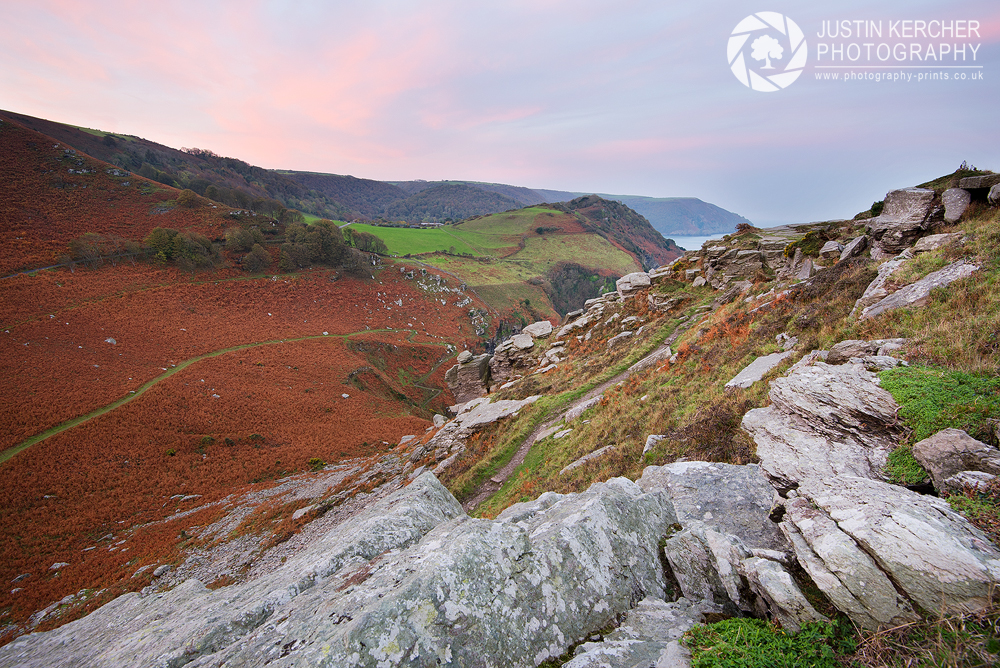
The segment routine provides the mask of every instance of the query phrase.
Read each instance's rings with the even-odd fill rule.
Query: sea
[[[718,234],[709,236],[679,236],[665,235],[671,239],[680,247],[685,250],[700,250],[705,242],[711,240],[721,240],[724,234]]]

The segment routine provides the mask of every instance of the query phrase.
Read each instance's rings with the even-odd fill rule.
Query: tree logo
[[[728,43],[727,51],[730,68],[738,80],[746,86],[760,92],[773,92],[787,87],[801,75],[807,59],[807,46],[804,34],[797,24],[778,12],[759,12],[745,18],[734,28]]]

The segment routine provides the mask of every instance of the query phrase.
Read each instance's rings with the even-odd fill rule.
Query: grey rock
[[[879,347],[877,343],[872,341],[854,340],[843,340],[832,346],[827,357],[826,362],[832,365],[842,364],[849,361],[852,358],[859,358],[869,355],[873,355],[878,351]]]
[[[839,259],[844,249],[844,245],[835,240],[830,240],[825,243],[820,250],[820,257],[830,259]]]
[[[871,372],[876,373],[901,366],[909,366],[905,360],[901,360],[891,356],[881,355],[871,355],[860,358],[860,362],[865,369]]]
[[[751,557],[741,562],[739,570],[747,580],[750,590],[757,595],[763,604],[757,612],[777,620],[789,633],[798,633],[804,623],[829,621],[825,616],[816,611],[806,598],[787,570],[780,564],[772,560],[756,557]]]
[[[805,258],[802,263],[799,269],[795,272],[794,277],[799,280],[805,280],[811,277],[814,272],[814,265],[813,260],[809,258]]]
[[[649,275],[644,272],[635,272],[626,275],[616,281],[616,285],[619,295],[623,297],[630,295],[639,289],[651,286]]]
[[[467,429],[471,429],[495,422],[515,413],[525,406],[537,401],[540,397],[536,395],[522,400],[500,400],[495,402],[489,401],[480,403],[470,410],[464,412],[455,418],[455,422],[460,426]]]
[[[770,395],[772,406],[748,411],[741,424],[754,441],[762,469],[779,490],[792,489],[803,480],[813,477],[828,477],[843,473],[880,479],[889,454],[900,442],[903,432],[895,415],[899,407],[888,392],[877,385],[875,375],[859,364],[832,365],[814,360],[811,364],[793,367],[786,376],[772,381]]]
[[[59,562],[52,564],[49,568],[49,570],[59,570],[66,567],[70,565],[69,563],[65,562]]]
[[[774,491],[758,465],[738,465],[692,461],[674,463],[663,466],[647,466],[637,482],[644,491],[651,492],[661,489],[669,496],[681,525],[685,527],[694,522],[702,522],[722,532],[736,537],[749,549],[788,550],[788,545],[777,526],[769,519]]]
[[[654,367],[670,359],[673,353],[669,345],[659,348],[649,355],[629,367],[629,373],[632,374]]]
[[[557,338],[561,338],[579,329],[586,327],[591,324],[592,320],[589,316],[582,316],[578,318],[560,328],[559,332],[557,334]]]
[[[799,563],[829,600],[861,627],[873,630],[881,627],[894,626],[918,619],[908,601],[897,593],[890,579],[870,556],[823,511],[815,508],[811,501],[804,498],[794,498],[785,503],[786,513],[780,526],[792,545]]]
[[[685,279],[689,281],[694,279],[696,277],[701,275],[701,270],[697,268],[694,268],[685,270]]]
[[[987,492],[997,476],[992,474],[980,471],[962,471],[944,480],[944,487],[959,492],[964,491],[967,487],[982,493]]]
[[[708,284],[708,280],[702,276],[697,276],[692,282],[692,287],[698,288]]]
[[[942,202],[945,208],[944,217],[945,222],[950,223],[956,223],[965,212],[971,201],[971,194],[966,190],[959,188],[949,188],[942,193]]]
[[[705,601],[720,606],[726,613],[736,615],[751,611],[753,607],[749,590],[736,565],[753,555],[737,538],[719,533],[702,522],[694,521],[686,528],[668,538],[664,545],[664,552],[674,577],[684,596],[691,600]]]
[[[877,276],[867,287],[864,293],[856,302],[850,315],[853,317],[861,310],[878,302],[889,294],[885,286],[893,273],[897,270],[909,259],[909,255],[901,254],[899,256],[880,265],[877,270]]]
[[[528,334],[535,338],[546,338],[552,333],[553,329],[551,322],[545,320],[541,321],[538,321],[523,328],[522,333]]]
[[[461,404],[485,395],[490,379],[489,375],[491,355],[485,354],[484,355],[468,357],[466,362],[462,362],[450,368],[445,375],[446,381],[455,397],[457,403]],[[467,353],[471,355],[468,350],[459,355],[460,360]]]
[[[987,175],[971,177],[965,177],[959,181],[959,187],[967,190],[983,188],[990,188],[995,185],[1000,184],[1000,174]]]
[[[794,354],[790,351],[780,353],[774,353],[760,357],[755,360],[741,371],[733,378],[725,384],[725,389],[732,389],[737,388],[746,389],[762,379],[765,375],[774,369]]]
[[[626,339],[633,336],[634,332],[626,330],[608,339],[607,343],[607,347],[609,348],[613,347],[622,342]]]
[[[949,285],[953,282],[969,276],[980,268],[976,265],[966,264],[964,260],[959,260],[891,294],[874,304],[863,309],[859,318],[863,320],[878,316],[883,313],[900,308],[907,308],[920,307],[928,301],[932,290]]]
[[[515,349],[522,350],[526,350],[531,348],[534,344],[532,336],[527,333],[522,333],[511,337],[511,340]]]
[[[153,577],[160,577],[168,573],[171,569],[170,565],[165,564],[157,567],[153,572]]]
[[[1000,184],[994,184],[990,189],[988,196],[988,203],[993,206],[1000,206]]]
[[[960,241],[963,235],[962,233],[946,233],[944,234],[936,234],[923,237],[917,241],[913,248],[915,254],[937,250],[946,246]]]
[[[717,612],[717,608],[704,602],[692,602],[684,597],[672,602],[646,598],[626,614],[622,624],[599,642],[587,642],[577,648],[577,655],[568,662],[563,664],[564,668],[635,668],[639,666],[657,668],[688,668],[690,664],[690,653],[678,642],[685,632],[696,624],[703,623],[707,612]]]
[[[870,220],[867,228],[874,240],[874,245],[881,253],[893,255],[912,245],[931,224],[934,212],[933,208],[934,191],[929,189],[909,188],[890,192],[885,196],[883,214]]]
[[[578,419],[584,412],[597,405],[602,400],[604,396],[603,394],[599,394],[578,404],[571,408],[564,414],[563,419],[568,422]]]
[[[968,471],[979,471],[994,475],[1000,474],[1000,451],[971,437],[964,431],[948,427],[914,444],[912,449],[913,455],[930,474],[935,487],[938,491],[960,491],[961,487],[955,488],[948,485],[947,480],[960,473]]]
[[[444,415],[436,414],[433,417],[433,424],[435,428],[440,428],[445,424],[447,420]]]
[[[621,478],[594,485],[585,493],[569,495],[545,494],[533,503],[513,505],[495,521],[469,519],[451,495],[428,473],[411,484],[358,515],[273,572],[250,582],[209,591],[194,580],[156,596],[125,595],[82,619],[46,633],[24,636],[0,649],[0,665],[39,666],[201,665],[286,666],[298,665],[375,666],[499,665],[526,668],[563,653],[570,644],[585,638],[646,597],[663,598],[666,584],[656,544],[676,519],[664,494],[644,494],[636,484]]]
[[[940,614],[980,611],[988,605],[1000,579],[1000,554],[984,534],[951,508],[944,500],[878,481],[850,476],[837,476],[833,478],[806,480],[798,489],[798,494],[824,512],[869,555],[907,597],[924,610]]]
[[[474,354],[470,351],[466,350],[460,353],[457,357],[457,361],[460,365],[468,362],[472,360]]]
[[[738,281],[726,290],[727,291],[715,299],[715,304],[719,306],[727,304],[733,301],[753,286],[749,281]]]
[[[563,475],[590,462],[599,458],[615,449],[615,445],[609,445],[598,449],[572,462],[560,470],[560,475]],[[558,438],[559,434],[557,433],[553,438]]]
[[[644,446],[643,453],[641,454],[645,455],[652,450],[655,445],[668,437],[665,435],[649,435],[646,440]]]
[[[861,254],[868,246],[868,237],[863,235],[853,239],[845,245],[838,260],[843,261]]]

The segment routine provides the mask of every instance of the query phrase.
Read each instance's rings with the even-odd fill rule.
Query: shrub
[[[271,258],[267,251],[259,244],[254,244],[250,252],[242,258],[242,266],[250,273],[258,273],[267,269],[271,262]]]
[[[318,471],[322,469],[326,466],[326,462],[318,457],[313,457],[308,460],[308,465],[311,471]]]

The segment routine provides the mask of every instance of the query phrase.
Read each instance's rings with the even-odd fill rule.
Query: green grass
[[[385,242],[391,255],[415,255],[438,252],[479,256],[487,254],[487,249],[503,248],[509,244],[485,236],[453,229],[452,226],[429,228],[408,228],[387,227],[362,224],[353,224],[352,228],[375,235]]]
[[[855,647],[851,627],[847,624],[835,622],[826,623],[818,622],[805,624],[798,634],[791,635],[769,621],[743,618],[733,618],[706,625],[695,626],[685,634],[682,641],[692,652],[692,668],[836,668],[841,665],[835,655],[853,651]]]
[[[912,430],[912,442],[918,442],[945,428],[961,429],[978,438],[989,440],[991,429],[987,421],[991,418],[1000,418],[1000,377],[987,375],[972,374],[956,370],[927,368],[914,366],[896,368],[881,372],[879,378],[880,385],[892,394],[901,407],[899,415]]]

